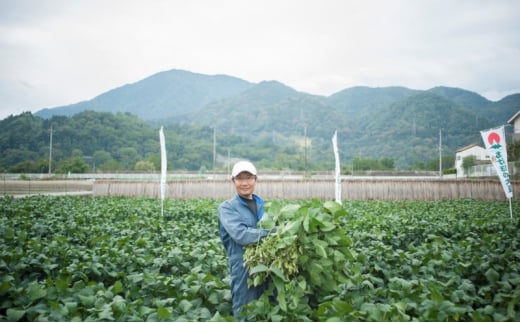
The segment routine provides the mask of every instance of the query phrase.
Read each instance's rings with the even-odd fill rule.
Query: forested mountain
[[[327,98],[327,104],[335,108],[338,112],[346,114],[360,114],[373,113],[380,109],[387,107],[391,104],[415,93],[418,91],[402,87],[395,87],[373,88],[362,86],[358,86],[343,90],[332,95]]]
[[[490,104],[492,102],[478,94],[473,92],[458,88],[453,88],[449,87],[439,86],[428,90],[428,92],[441,96],[462,106],[469,107],[476,113],[483,113]]]
[[[396,102],[387,108],[374,115],[367,124],[364,133],[361,134],[356,147],[358,154],[372,156],[377,154],[394,159],[398,165],[407,165],[423,156],[426,161],[432,159],[439,155],[438,149],[441,135],[444,152],[452,155],[455,150],[471,143],[481,143],[480,130],[486,129],[492,126],[490,122],[476,119],[477,114],[466,108],[431,92],[420,92]],[[385,143],[379,145],[369,144],[373,142]]]
[[[184,121],[193,124],[200,124],[217,127],[220,131],[248,136],[287,137],[303,137],[306,126],[308,132],[313,134],[313,137],[329,137],[331,129],[343,126],[345,118],[334,109],[327,105],[325,98],[299,92],[278,82],[272,81],[261,83],[236,96],[212,103],[195,113],[185,116]]]
[[[171,139],[166,142],[170,145],[173,169],[197,170],[212,167],[213,133],[217,136],[217,167],[223,167],[226,156],[251,159],[269,169],[330,169],[333,165],[331,136],[337,129],[342,163],[348,165],[355,157],[392,158],[399,169],[405,169],[419,161],[424,162],[438,157],[441,131],[443,155],[453,155],[457,149],[472,143],[481,143],[479,131],[503,124],[520,109],[520,94],[511,95],[496,102],[490,101],[476,93],[462,89],[439,86],[425,91],[398,87],[373,88],[360,86],[345,89],[327,97],[297,91],[277,81],[266,81],[255,84],[225,75],[212,76],[177,70],[172,70],[155,74],[141,81],[111,90],[91,100],[64,107],[39,111],[36,115],[24,114],[4,119],[0,125],[0,167],[6,169],[22,161],[45,159],[50,126],[54,127],[57,138],[62,138],[62,142],[56,142],[56,161],[76,155],[93,156],[99,151],[108,152],[121,169],[132,169],[133,165],[120,149],[132,147],[136,152],[125,151],[136,159],[156,163],[158,127],[163,125]],[[87,112],[77,113],[84,110],[105,111],[101,113]]]
[[[237,94],[254,85],[246,81],[233,77],[222,75],[205,75],[179,70],[172,70],[155,74],[138,82],[125,85],[102,94],[91,100],[66,106],[38,111],[36,115],[46,118],[56,115],[70,116],[81,111],[87,110],[111,112],[128,112],[146,120],[161,120],[168,117],[177,116],[197,111],[210,102]]]
[[[7,168],[17,165],[21,167],[37,168],[41,172],[48,170],[48,157],[50,148],[51,126],[53,134],[52,154],[53,160],[58,161],[75,157],[92,157],[96,155],[98,167],[125,154],[133,154],[132,162],[135,156],[144,156],[157,151],[157,140],[153,140],[152,127],[143,121],[128,114],[119,113],[115,115],[107,112],[101,113],[89,111],[77,114],[73,117],[56,116],[49,119],[43,119],[28,113],[9,117],[1,121],[0,146],[2,153],[0,157],[0,165]],[[125,167],[123,165],[118,165],[116,169]]]
[[[476,118],[482,118],[496,125],[505,124],[510,117],[520,110],[520,94],[509,95],[496,102],[490,101],[476,93],[461,89],[444,87],[436,87],[428,91],[434,93],[465,107],[477,114]]]
[[[504,124],[516,113],[520,110],[520,93],[507,96],[500,100],[491,104],[491,108],[481,115],[485,118],[498,125]]]
[[[114,114],[107,112],[83,111],[71,117],[57,116],[47,119],[35,116],[28,112],[17,116],[10,116],[0,122],[0,170],[7,170],[11,172],[47,172],[49,167],[50,138],[52,129],[52,169],[57,173],[92,171],[151,171],[160,169],[159,128],[134,116],[127,113]],[[213,143],[214,131],[210,127],[173,124],[164,128],[169,169],[197,171],[209,170],[213,169]],[[279,145],[266,145],[241,136],[219,134],[217,138],[219,146],[217,152],[221,156],[229,156],[233,158],[248,156],[258,162],[259,166],[283,169],[297,169],[300,165],[301,153],[296,149]]]

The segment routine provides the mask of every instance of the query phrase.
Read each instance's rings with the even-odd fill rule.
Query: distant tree
[[[94,152],[93,156],[95,165],[99,165],[97,167],[107,163],[108,162],[113,159],[110,153],[106,151],[102,150],[98,150]]]
[[[40,160],[30,161],[23,161],[15,165],[8,168],[8,171],[12,173],[46,173],[48,170],[48,161],[43,159],[38,159]]]
[[[20,148],[9,148],[2,151],[0,155],[0,159],[2,159],[2,164],[7,168],[15,165],[21,162],[34,160],[38,157],[36,153],[32,151],[26,149]]]
[[[134,168],[136,171],[140,171],[151,172],[155,171],[155,167],[153,163],[149,161],[138,161],[135,166]]]
[[[445,170],[454,170],[455,160],[455,155],[453,154],[449,154],[451,155],[442,156],[442,169]]]
[[[84,173],[88,171],[89,167],[82,157],[70,157],[72,158],[65,159],[60,162],[56,171],[56,173]]]
[[[439,169],[439,160],[438,158],[434,158],[427,162],[421,161],[414,161],[414,163],[412,167],[410,167],[410,170],[419,170],[434,171],[438,171]],[[443,171],[447,170],[454,167],[455,156],[453,155],[446,155],[442,157],[442,167]]]
[[[98,167],[98,169],[104,172],[115,171],[119,171],[123,169],[122,164],[115,160],[115,159],[111,159],[106,162]]]
[[[71,153],[71,157],[83,157],[83,153],[81,149],[76,148],[74,149],[73,149]]]
[[[391,170],[395,169],[394,160],[390,158],[384,158],[380,160],[371,158],[365,158],[355,157],[353,160],[353,165],[354,171],[367,170]]]
[[[353,160],[352,165],[353,163],[353,168],[355,171],[359,171],[370,170],[371,168],[371,160],[366,159],[363,159],[359,157],[355,157]]]
[[[139,157],[139,155],[137,151],[134,147],[124,147],[117,150],[117,156],[120,162],[124,169],[133,169],[133,168],[137,161]]]
[[[518,139],[517,141],[513,141],[507,144],[508,161],[516,161],[520,160],[520,142]]]
[[[380,161],[381,167],[384,170],[391,170],[395,169],[394,160],[390,158],[384,158]]]
[[[472,155],[470,155],[465,157],[464,156],[462,166],[466,175],[467,176],[468,176],[469,170],[472,167],[476,165],[476,156]]]

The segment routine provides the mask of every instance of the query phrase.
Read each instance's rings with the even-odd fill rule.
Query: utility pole
[[[442,168],[442,128],[440,128],[439,131],[439,177],[441,178],[443,177]]]
[[[228,148],[227,152],[228,152],[227,156],[228,154],[226,165],[227,163],[227,174],[231,174],[230,165],[231,164],[230,161],[230,149]]]
[[[51,124],[50,132],[50,136],[49,153],[49,161],[48,170],[48,174],[51,175],[52,171],[52,147],[53,129]]]
[[[304,173],[306,176],[307,172],[307,124],[304,124]]]
[[[213,139],[213,179],[215,179],[215,175],[216,159],[216,126],[214,126]]]

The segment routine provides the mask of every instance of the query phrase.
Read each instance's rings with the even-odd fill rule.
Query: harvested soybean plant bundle
[[[266,204],[267,214],[272,218],[261,222],[260,226],[269,229],[276,225],[277,232],[254,244],[248,246],[245,251],[244,258],[250,274],[249,284],[257,286],[267,281],[272,282],[269,288],[258,302],[265,302],[269,299],[276,299],[276,305],[270,307],[270,317],[261,316],[262,306],[250,305],[250,310],[256,315],[253,319],[276,319],[276,311],[285,318],[297,321],[306,318],[324,301],[331,291],[337,290],[342,283],[346,282],[345,265],[347,259],[353,259],[350,251],[351,241],[345,233],[345,229],[341,226],[337,218],[348,215],[341,205],[331,201],[325,202],[314,200],[301,205],[287,205],[282,208],[276,203]]]

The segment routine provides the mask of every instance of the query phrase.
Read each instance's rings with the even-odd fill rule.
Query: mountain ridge
[[[62,115],[69,116],[82,111],[87,110],[113,112],[128,112],[146,120],[161,119],[166,111],[172,114],[184,114],[191,111],[196,111],[211,101],[234,95],[250,87],[252,83],[233,77],[219,74],[215,75],[207,75],[174,69],[174,70],[159,72],[134,83],[126,84],[103,93],[89,100],[54,108],[49,108],[38,111],[35,115],[46,118],[63,113]]]
[[[276,83],[298,93],[325,98],[329,103],[339,109],[342,103],[344,112],[351,112],[353,108],[365,110],[366,105],[377,108],[388,104],[389,101],[398,99],[415,92],[424,91],[398,86],[375,87],[363,86],[357,86],[349,87],[327,96],[312,94],[298,91],[278,81],[272,80],[252,83],[239,78],[223,74],[208,75],[177,69],[173,69],[156,73],[137,82],[126,84],[104,92],[90,100],[86,100],[67,105],[38,110],[35,115],[46,118],[56,115],[62,115],[69,116],[81,111],[88,110],[114,112],[130,112],[146,120],[161,119],[172,117],[167,112],[185,114],[197,110],[206,104],[236,95],[256,85],[263,83]],[[436,93],[458,103],[472,103],[477,102],[476,108],[481,110],[490,105],[498,103],[507,98],[516,94],[510,95],[496,101],[489,100],[477,93],[460,88],[437,86],[425,91]],[[158,109],[156,113],[146,115],[142,113],[143,105],[148,109]],[[196,102],[187,102],[186,95],[197,98]],[[125,102],[118,102],[112,98],[130,98]],[[367,100],[361,106],[359,100]],[[480,101],[475,100],[476,96]]]
[[[437,86],[423,91],[400,86],[377,87],[357,86],[344,89],[329,96],[316,95],[302,92],[275,80],[252,83],[227,75],[204,75],[181,70],[171,70],[157,73],[140,81],[108,91],[89,101],[35,113],[42,117],[58,113],[75,113],[82,109],[116,113],[120,112],[131,113],[153,124],[181,124],[214,128],[218,133],[251,138],[266,145],[280,143],[292,145],[315,156],[331,153],[330,138],[334,130],[338,130],[338,138],[342,143],[342,158],[351,159],[357,154],[369,157],[390,157],[398,160],[398,167],[406,167],[411,159],[433,159],[438,152],[437,143],[439,130],[445,133],[444,152],[450,153],[467,144],[479,141],[479,129],[503,124],[520,109],[520,94],[513,94],[496,101],[489,100],[477,93],[459,88]]]

